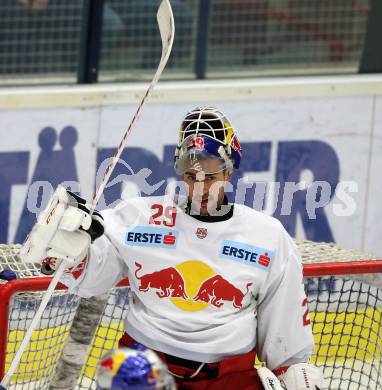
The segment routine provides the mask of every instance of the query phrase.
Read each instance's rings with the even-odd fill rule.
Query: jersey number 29
[[[163,207],[163,205],[159,204],[153,204],[150,209],[154,211],[150,218],[149,223],[151,224],[160,225],[162,224],[167,227],[172,227],[175,225],[176,217],[176,208],[173,206],[169,206]]]

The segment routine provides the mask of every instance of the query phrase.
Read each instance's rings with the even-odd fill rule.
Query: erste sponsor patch
[[[170,249],[176,249],[179,234],[177,230],[165,228],[160,228],[148,226],[138,226],[127,230],[125,243],[132,246],[155,247],[160,247]]]
[[[244,264],[256,266],[264,270],[270,269],[271,263],[274,253],[274,251],[234,241],[224,240],[222,243],[221,251],[220,252],[220,257],[226,258],[240,262]]]

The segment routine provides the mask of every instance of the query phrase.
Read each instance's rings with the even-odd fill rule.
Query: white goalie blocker
[[[257,369],[258,374],[265,390],[322,390],[324,380],[322,371],[319,367],[306,363],[299,363],[290,366],[284,373],[276,377],[274,373],[264,366]]]
[[[92,216],[86,211],[85,207],[79,208],[78,199],[68,193],[64,187],[59,186],[53,195],[47,207],[39,216],[34,226],[20,251],[19,255],[22,261],[30,263],[37,263],[47,258],[54,258],[62,260],[66,260],[68,268],[73,267],[85,258],[91,242],[91,237],[87,232],[90,228],[92,224]]]

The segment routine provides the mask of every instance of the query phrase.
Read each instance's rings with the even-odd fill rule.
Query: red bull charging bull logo
[[[196,301],[201,301],[205,302],[210,303],[216,307],[221,307],[225,303],[222,301],[232,301],[233,306],[236,308],[242,308],[242,301],[245,295],[247,294],[252,283],[247,283],[245,293],[244,293],[229,282],[220,275],[215,275],[209,279],[204,282],[199,289],[198,294],[193,298],[195,302]]]
[[[184,281],[180,273],[173,267],[166,268],[162,270],[140,276],[138,276],[138,271],[141,271],[142,265],[137,262],[134,262],[137,268],[135,272],[135,276],[140,282],[139,291],[147,292],[151,288],[156,289],[156,293],[160,298],[171,297],[181,297],[184,299],[188,298],[185,292]]]
[[[142,292],[147,292],[153,289],[159,298],[169,298],[173,304],[182,310],[195,312],[212,306],[216,308],[220,308],[229,304],[238,309],[242,307],[244,297],[249,293],[250,282],[241,288],[235,286],[221,275],[215,273],[211,267],[200,261],[191,260],[179,264],[175,267],[170,267],[150,273],[146,273],[142,272],[143,267],[140,263],[135,262],[136,267],[135,276],[139,283],[138,289]]]

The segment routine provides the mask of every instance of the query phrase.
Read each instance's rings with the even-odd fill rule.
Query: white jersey
[[[88,265],[72,290],[81,296],[88,297],[105,293],[127,275],[130,281],[129,308],[125,322],[125,330],[130,336],[152,349],[187,359],[210,363],[231,356],[248,352],[255,347],[260,359],[266,362],[269,368],[274,369],[280,366],[309,360],[314,345],[309,321],[303,284],[301,262],[296,246],[279,221],[243,205],[235,205],[232,217],[218,222],[202,222],[184,212],[169,196],[139,198],[121,202],[116,208],[102,212],[106,225],[105,235],[98,239],[91,247]]]

